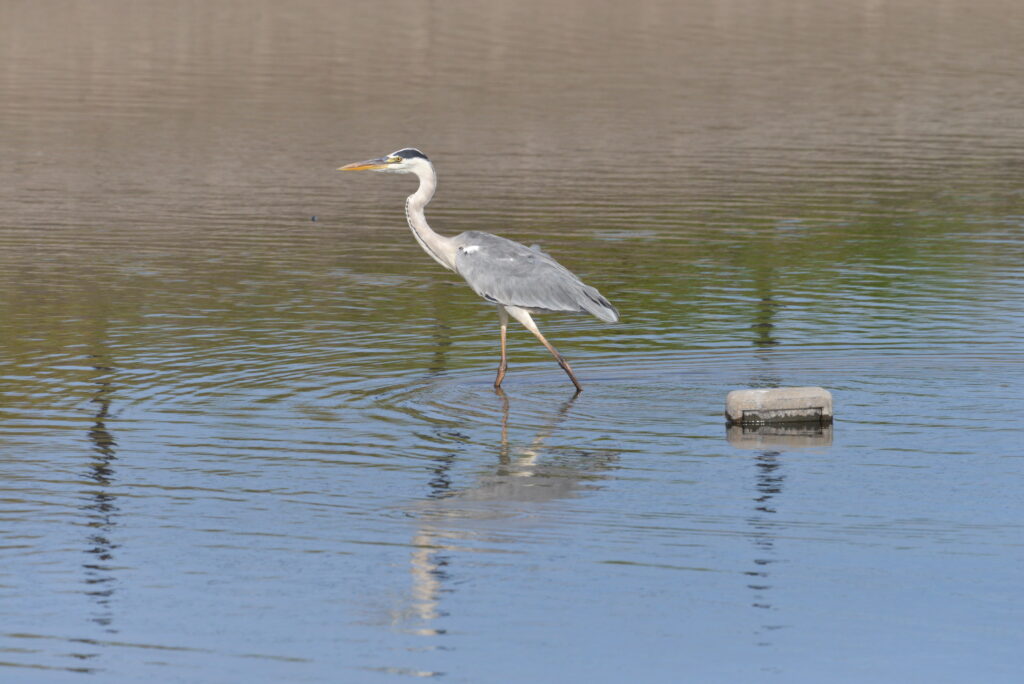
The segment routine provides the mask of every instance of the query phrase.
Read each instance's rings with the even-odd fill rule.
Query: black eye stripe
[[[420,151],[414,148],[404,148],[404,149],[394,152],[393,156],[401,157],[405,159],[420,158],[429,161],[429,159]]]

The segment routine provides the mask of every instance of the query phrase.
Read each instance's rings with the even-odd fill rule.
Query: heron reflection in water
[[[413,148],[404,148],[386,156],[346,165],[338,169],[348,171],[368,170],[390,173],[415,174],[419,179],[419,189],[406,199],[406,218],[417,241],[427,254],[444,267],[461,275],[477,294],[497,306],[500,319],[500,361],[494,385],[499,388],[507,370],[506,335],[509,315],[520,322],[550,351],[579,392],[583,389],[566,359],[541,333],[531,314],[551,312],[588,313],[606,322],[618,322],[618,313],[615,307],[594,288],[583,283],[578,277],[536,246],[530,247],[489,233],[470,231],[448,238],[433,231],[426,221],[424,209],[434,195],[437,179],[433,165],[423,153]]]
[[[518,427],[529,427],[532,438],[521,441],[510,435],[510,400],[500,387],[496,392],[500,402],[500,440],[496,445],[497,463],[482,470],[465,486],[452,488],[449,476],[435,478],[430,495],[405,510],[417,524],[411,541],[410,568],[412,579],[410,603],[391,613],[392,625],[403,625],[412,633],[422,636],[440,636],[446,632],[436,622],[446,614],[441,605],[443,595],[453,589],[453,568],[460,557],[472,568],[472,557],[482,553],[497,552],[510,545],[514,546],[517,531],[551,524],[543,514],[545,504],[573,497],[597,485],[615,465],[620,452],[614,450],[569,448],[546,444],[571,411],[579,393],[561,403],[556,409],[527,417]],[[444,459],[444,469],[452,468],[453,459]],[[511,428],[514,432],[518,425],[513,420]],[[557,508],[552,514],[557,521]]]

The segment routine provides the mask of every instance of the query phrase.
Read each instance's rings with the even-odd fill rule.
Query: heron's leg
[[[509,307],[508,312],[536,336],[541,343],[550,351],[557,361],[560,366],[566,373],[576,388],[577,392],[582,392],[582,387],[573,372],[567,361],[553,345],[543,336],[534,322],[528,311],[522,309]]]
[[[507,334],[508,314],[506,310],[503,306],[498,306],[498,311],[500,319],[500,330],[501,356],[496,378],[494,384],[495,388],[500,388],[507,369],[507,363],[506,340]]]

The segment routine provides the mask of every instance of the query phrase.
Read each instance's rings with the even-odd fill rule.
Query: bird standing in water
[[[532,248],[496,235],[475,231],[468,231],[451,238],[440,235],[429,227],[423,210],[435,193],[437,178],[433,165],[423,153],[413,148],[404,148],[383,157],[345,165],[338,169],[345,171],[369,170],[388,173],[415,174],[419,179],[419,189],[406,199],[406,218],[416,240],[428,255],[444,267],[461,275],[477,294],[497,306],[500,319],[501,358],[494,386],[500,387],[507,369],[506,335],[509,315],[520,322],[551,352],[579,392],[583,389],[567,361],[540,332],[530,314],[552,312],[588,313],[606,322],[618,322],[618,313],[615,307],[594,288],[585,284],[575,275],[537,247]]]

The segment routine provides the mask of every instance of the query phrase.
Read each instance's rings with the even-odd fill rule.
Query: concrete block
[[[731,391],[726,397],[726,419],[731,424],[806,423],[831,424],[833,417],[833,407],[831,393],[820,387],[791,387],[783,388],[752,389]]]

